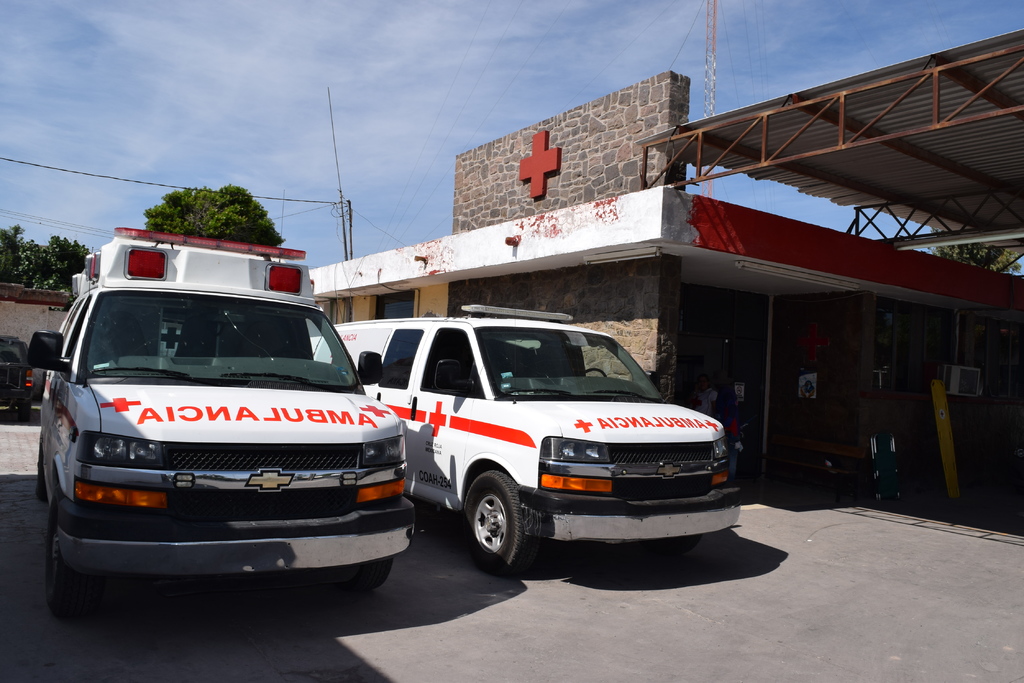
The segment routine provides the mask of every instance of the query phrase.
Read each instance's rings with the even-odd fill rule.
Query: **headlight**
[[[160,468],[164,466],[162,443],[117,436],[93,435],[92,439],[86,441],[86,447],[79,453],[79,460],[101,465],[122,466],[150,468]]]
[[[399,436],[391,438],[364,444],[361,464],[365,467],[374,466],[381,466],[400,462],[404,460],[404,436]]]
[[[724,436],[713,443],[713,459],[717,460],[728,456],[728,444],[727,437]]]
[[[542,454],[549,459],[562,461],[603,463],[610,462],[608,447],[603,443],[552,437],[544,438],[542,446]]]

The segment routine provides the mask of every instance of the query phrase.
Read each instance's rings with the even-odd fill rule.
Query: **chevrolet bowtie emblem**
[[[671,463],[667,463],[661,465],[655,472],[662,475],[666,478],[670,478],[681,472],[681,467],[678,466]]]
[[[294,477],[294,474],[282,474],[281,470],[261,470],[259,473],[250,475],[245,485],[248,486],[258,487],[261,491],[276,491],[289,485]]]

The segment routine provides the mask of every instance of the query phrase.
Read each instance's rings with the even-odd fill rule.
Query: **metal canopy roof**
[[[898,64],[684,125],[643,141],[643,187],[661,184],[684,186],[738,173],[791,185],[803,193],[859,208],[850,232],[888,239],[905,248],[935,246],[931,228],[963,242],[984,242],[1024,252],[1024,108],[1024,34],[1021,30]],[[887,234],[873,219],[882,213],[898,219],[896,234]],[[666,154],[667,164],[652,169],[649,151],[653,147]]]

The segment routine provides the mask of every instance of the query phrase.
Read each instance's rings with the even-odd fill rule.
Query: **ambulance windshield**
[[[184,293],[107,292],[98,297],[87,331],[83,353],[85,377],[92,381],[201,383],[222,386],[246,386],[277,389],[353,391],[359,384],[351,363],[327,317],[319,309],[262,300]]]
[[[486,327],[476,330],[485,359],[487,374],[498,397],[514,397],[518,400],[533,398],[544,400],[569,396],[585,400],[662,401],[660,394],[640,367],[624,348],[607,336],[570,330],[519,327],[513,328]]]

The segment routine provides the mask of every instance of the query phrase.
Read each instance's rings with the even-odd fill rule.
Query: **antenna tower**
[[[715,113],[716,73],[717,51],[717,14],[718,0],[705,0],[706,12],[706,43],[704,93],[704,118],[712,117]],[[702,196],[712,197],[712,180],[706,180],[702,185]]]

